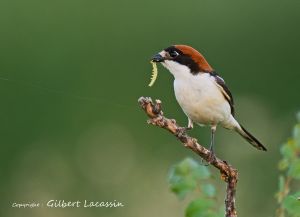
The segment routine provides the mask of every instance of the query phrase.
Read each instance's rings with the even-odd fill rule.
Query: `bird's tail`
[[[248,141],[251,145],[260,150],[267,151],[267,150],[264,145],[260,142],[251,134],[246,130],[243,126],[239,125],[241,127],[237,127],[236,130],[240,135]]]

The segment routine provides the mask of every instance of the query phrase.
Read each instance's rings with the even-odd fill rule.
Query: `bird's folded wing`
[[[213,72],[212,75],[214,78],[216,82],[217,87],[218,86],[226,100],[227,100],[230,106],[231,110],[231,113],[233,117],[235,114],[234,107],[234,103],[232,95],[229,89],[226,85],[224,80],[215,72]]]

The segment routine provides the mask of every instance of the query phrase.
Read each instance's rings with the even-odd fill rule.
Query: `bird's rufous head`
[[[153,56],[152,61],[156,62],[160,62],[173,73],[172,71],[179,71],[180,66],[181,67],[187,67],[192,74],[196,74],[200,72],[213,72],[212,68],[208,63],[202,54],[193,48],[189,46],[185,45],[174,45],[165,49],[157,54]]]

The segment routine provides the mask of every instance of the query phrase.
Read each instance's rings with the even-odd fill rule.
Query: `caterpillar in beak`
[[[155,62],[151,61],[150,62],[152,65],[152,73],[151,80],[148,86],[150,87],[153,86],[153,85],[155,82],[157,78],[158,74],[157,66]]]

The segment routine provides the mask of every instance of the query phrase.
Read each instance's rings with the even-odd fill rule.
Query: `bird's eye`
[[[176,51],[172,51],[169,53],[172,58],[174,58],[180,54]]]

